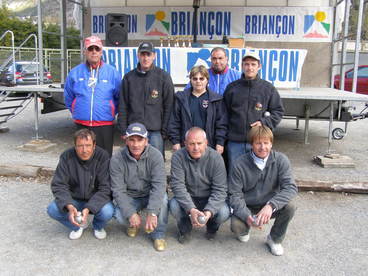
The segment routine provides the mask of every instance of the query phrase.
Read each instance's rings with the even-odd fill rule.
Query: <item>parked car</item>
[[[368,65],[362,65],[358,67],[357,82],[357,90],[356,88],[357,93],[364,94],[368,94]],[[344,90],[348,91],[352,91],[353,79],[353,74],[354,72],[352,68],[345,73],[345,79]],[[341,81],[340,75],[336,75],[334,78],[334,86],[336,89],[340,89],[340,79]]]
[[[38,76],[38,62],[26,61],[19,61],[15,63],[12,63],[4,68],[0,73],[0,85],[10,86],[14,85],[14,69],[15,71],[16,85],[26,85],[37,84],[37,79],[40,80]],[[44,84],[48,84],[52,83],[52,76],[50,72],[44,66],[44,76],[43,78]]]

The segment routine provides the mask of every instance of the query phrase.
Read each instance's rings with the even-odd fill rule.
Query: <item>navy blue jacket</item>
[[[209,101],[207,110],[206,125],[205,131],[207,136],[209,146],[213,148],[217,145],[224,145],[227,135],[227,127],[228,121],[226,108],[221,95],[208,90],[209,94]],[[184,145],[185,135],[186,131],[193,127],[192,122],[192,118],[189,106],[189,98],[191,94],[191,88],[175,93],[175,100],[168,127],[168,134],[170,141],[174,144],[179,144]]]

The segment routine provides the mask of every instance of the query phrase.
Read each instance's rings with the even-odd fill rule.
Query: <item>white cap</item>
[[[243,56],[242,61],[244,61],[244,59],[249,58],[247,57],[252,58],[258,60],[259,62],[261,61],[259,56],[258,52],[252,51],[247,51],[245,55]]]

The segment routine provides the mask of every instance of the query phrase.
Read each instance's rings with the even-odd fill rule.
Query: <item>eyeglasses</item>
[[[100,50],[102,49],[97,46],[91,46],[86,49],[91,52],[94,50],[97,52],[102,51]]]
[[[199,81],[197,80],[202,81],[203,81],[207,78],[202,77],[196,78],[198,77],[192,77],[193,82],[194,81]]]

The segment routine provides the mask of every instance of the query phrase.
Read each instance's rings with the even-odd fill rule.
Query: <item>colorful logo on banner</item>
[[[190,71],[192,67],[196,66],[203,65],[209,68],[211,65],[210,56],[211,54],[209,49],[201,49],[197,52],[188,52],[187,55],[187,72],[189,72]]]
[[[165,20],[166,15],[164,11],[158,11],[154,14],[147,14],[146,17],[146,31],[145,35],[152,36],[165,36],[169,35],[170,23],[166,21]]]
[[[327,38],[329,37],[330,27],[330,23],[326,22],[326,12],[322,11],[318,11],[313,15],[305,15],[304,18],[304,36],[302,37],[309,38]]]

